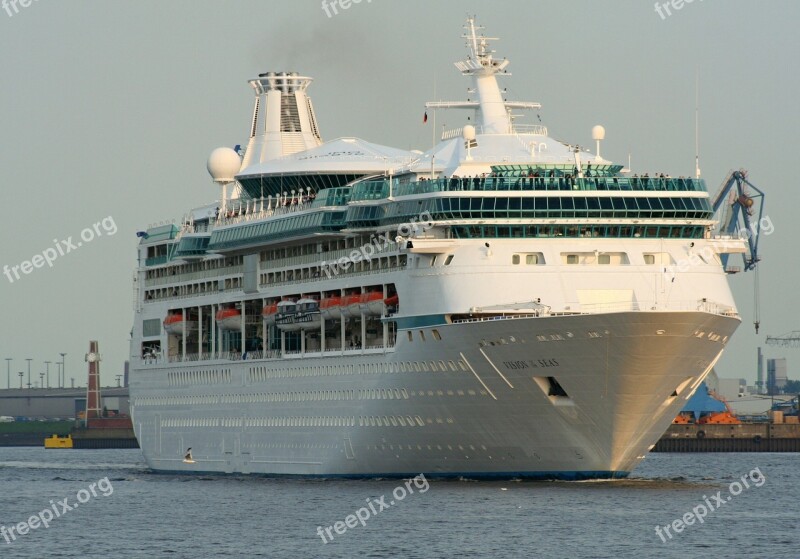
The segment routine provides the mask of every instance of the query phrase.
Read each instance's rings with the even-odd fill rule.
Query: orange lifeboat
[[[384,303],[387,307],[391,307],[396,306],[399,304],[399,299],[398,295],[394,295],[385,299],[384,298]]]
[[[276,316],[278,308],[276,303],[268,303],[262,310],[262,316],[267,326],[274,325],[276,322]]]
[[[341,312],[343,317],[359,317],[361,312],[360,308],[361,294],[358,293],[347,295],[342,299],[341,306]]]
[[[237,331],[241,331],[241,311],[235,308],[228,308],[224,309],[221,309],[217,312],[215,317],[218,325],[222,330]]]
[[[198,325],[197,321],[184,320],[184,316],[182,312],[178,312],[174,313],[169,313],[163,321],[164,330],[171,335],[182,337],[185,331],[188,334],[197,330]]]
[[[372,291],[361,294],[359,308],[361,313],[368,316],[382,316],[384,309],[384,298],[381,291]]]
[[[336,294],[331,296],[325,297],[320,301],[320,309],[322,316],[326,319],[338,319],[342,318],[341,307],[342,298]]]

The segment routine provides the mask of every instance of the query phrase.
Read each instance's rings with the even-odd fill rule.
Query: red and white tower
[[[101,409],[100,390],[99,365],[101,359],[98,350],[98,341],[90,341],[89,353],[86,354],[85,359],[88,364],[88,374],[86,414],[87,426],[90,419],[102,417]]]

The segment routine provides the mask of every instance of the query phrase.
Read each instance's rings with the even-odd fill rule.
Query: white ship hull
[[[722,344],[696,331],[729,337],[739,320],[701,312],[635,312],[566,317],[508,319],[438,326],[442,340],[409,341],[402,331],[394,351],[347,352],[349,358],[308,355],[302,359],[211,362],[205,366],[168,366],[136,371],[134,426],[149,467],[163,471],[206,472],[317,476],[401,476],[418,474],[479,477],[512,476],[577,479],[626,476],[652,447],[722,351]],[[547,396],[540,382],[555,373],[568,398]],[[186,465],[181,456],[191,446],[195,463]],[[400,362],[411,364],[404,372],[394,372]],[[425,361],[427,372],[415,368]]]

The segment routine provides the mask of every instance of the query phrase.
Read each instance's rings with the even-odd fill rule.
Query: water
[[[29,448],[0,448],[0,526],[10,527],[55,504],[61,516],[7,544],[0,535],[0,558],[80,557],[96,558],[312,558],[316,557],[425,558],[641,558],[748,557],[800,558],[797,512],[800,488],[797,482],[798,454],[651,454],[630,479],[604,482],[492,482],[419,480],[392,494],[402,480],[320,481],[213,476],[199,477],[154,474],[148,471],[138,450],[49,450]],[[719,490],[725,505],[662,543],[654,527],[669,524],[716,495]],[[371,517],[338,535],[332,528],[333,541],[325,543],[317,532],[360,510]],[[737,497],[729,493],[730,484],[757,467],[764,476],[763,481],[756,471]],[[62,500],[79,507],[62,513]],[[381,496],[389,508],[379,511]]]

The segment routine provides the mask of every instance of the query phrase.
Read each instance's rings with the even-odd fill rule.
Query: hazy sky
[[[753,328],[753,273],[731,278],[743,322],[717,368],[720,376],[755,379],[756,348],[766,335],[800,329],[800,267],[794,227],[800,196],[793,169],[800,120],[797,101],[800,5],[799,1],[696,0],[661,18],[650,0],[512,1],[364,0],[328,18],[319,0],[265,1],[36,1],[16,13],[0,10],[0,167],[3,174],[0,266],[13,266],[44,253],[57,258],[13,282],[0,275],[0,359],[13,356],[12,387],[26,357],[34,358],[33,376],[67,352],[67,376],[85,385],[88,340],[100,340],[103,384],[112,384],[129,353],[137,232],[153,222],[180,217],[192,207],[214,200],[218,195],[205,170],[206,157],[214,147],[247,142],[253,95],[246,81],[263,71],[296,71],[316,78],[310,89],[324,140],[350,135],[401,148],[428,149],[432,124],[422,125],[423,103],[431,98],[464,99],[468,83],[451,64],[466,54],[459,34],[467,12],[476,13],[488,36],[500,36],[496,51],[511,60],[508,99],[541,101],[541,118],[555,137],[591,146],[590,127],[602,123],[608,132],[602,155],[625,164],[630,152],[634,171],[693,174],[695,67],[700,71],[701,167],[713,193],[730,168],[747,168],[753,182],[768,193],[766,210],[776,230],[763,240],[761,274],[762,330],[757,336]],[[790,378],[800,378],[800,350],[768,348],[767,356],[788,356]],[[465,112],[455,111],[436,120],[451,127],[464,124]],[[5,361],[0,361],[0,386],[5,387]],[[101,223],[82,243],[81,232]]]

